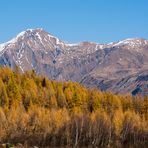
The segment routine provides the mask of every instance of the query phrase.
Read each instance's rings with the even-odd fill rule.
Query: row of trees
[[[13,71],[7,67],[3,68],[0,68],[0,143],[8,142],[15,143],[27,143],[28,145],[51,146],[101,146],[103,147],[111,145],[121,145],[128,144],[144,146],[148,145],[148,97],[133,97],[129,95],[125,96],[114,95],[109,92],[101,92],[96,89],[87,89],[77,83],[67,82],[61,82],[51,81],[43,76],[37,76],[34,71],[22,73],[21,75],[17,67],[15,71]]]

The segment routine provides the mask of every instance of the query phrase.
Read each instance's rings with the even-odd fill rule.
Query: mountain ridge
[[[143,38],[138,37],[132,38],[128,38],[118,41],[116,41],[108,43],[101,43],[89,41],[84,41],[76,43],[68,43],[70,42],[60,40],[59,38],[51,34],[46,31],[42,28],[36,28],[34,29],[26,29],[26,30],[19,33],[19,34],[8,41],[1,43],[0,42],[0,47],[1,47],[14,42],[20,37],[24,35],[28,32],[35,32],[39,30],[39,31],[43,31],[47,33],[49,34],[47,35],[49,35],[54,38],[56,38],[56,39],[61,41],[68,46],[76,46],[80,44],[87,43],[102,45],[103,47],[103,45],[105,46],[109,46],[113,45],[114,46],[121,45],[119,44],[132,40],[130,41],[143,40],[147,42],[148,42],[148,40]]]
[[[117,42],[105,44],[102,44],[90,42],[82,42],[75,44],[71,44],[67,43],[52,35],[45,31],[41,27],[36,29],[28,29],[20,33],[14,38],[6,43],[0,44],[0,64],[3,66],[7,65],[14,69],[17,65],[21,70],[23,72],[34,69],[38,74],[42,74],[46,75],[49,79],[53,79],[61,81],[70,81],[79,82],[89,87],[96,87],[104,91],[109,90],[115,93],[132,93],[137,87],[137,82],[133,81],[133,87],[128,83],[123,86],[117,85],[120,81],[132,76],[132,75],[137,78],[140,72],[148,70],[148,40],[140,38],[133,38],[127,39]],[[144,91],[145,92],[141,91],[136,94],[144,95],[148,95],[147,78],[144,83]],[[138,85],[143,87],[140,81]],[[123,87],[130,88],[127,90]],[[145,91],[145,87],[147,88]]]

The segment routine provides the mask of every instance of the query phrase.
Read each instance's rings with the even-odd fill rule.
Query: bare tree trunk
[[[76,131],[75,142],[75,146],[73,147],[77,147],[78,143],[78,139],[79,133],[78,125],[77,121],[75,121],[76,127]]]

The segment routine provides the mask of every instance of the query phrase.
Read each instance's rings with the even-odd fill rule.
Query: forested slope
[[[34,71],[28,72],[21,74],[18,69],[18,68],[14,71],[6,67],[0,69],[0,143],[6,143],[8,142],[13,144],[20,143],[28,145],[49,146],[87,146],[89,145],[105,147],[111,145],[123,145],[128,144],[144,146],[148,145],[148,97],[144,97],[136,96],[138,97],[115,95],[109,92],[102,92],[96,89],[88,89],[76,83],[70,82],[61,82],[51,81],[43,76],[37,76]]]

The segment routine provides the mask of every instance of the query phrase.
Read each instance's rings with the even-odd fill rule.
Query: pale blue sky
[[[65,41],[72,43],[83,41],[91,41],[101,43],[106,43],[121,40],[126,38],[141,37],[148,39],[148,0],[0,0],[0,43],[4,42],[9,40],[20,32],[29,28],[43,28],[50,33],[56,36]]]

